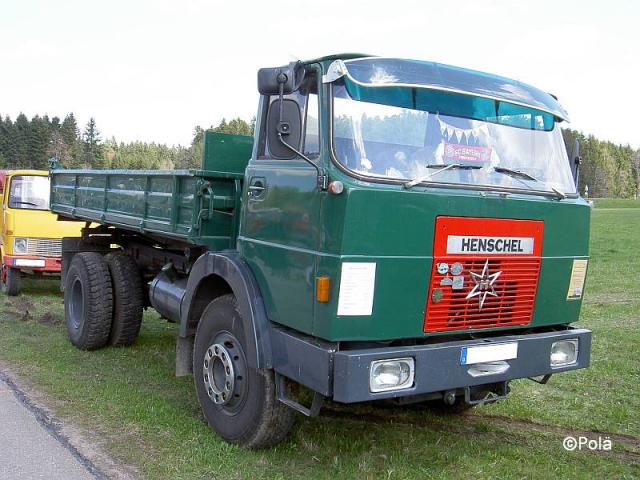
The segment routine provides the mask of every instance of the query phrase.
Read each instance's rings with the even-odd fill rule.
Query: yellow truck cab
[[[1,262],[0,283],[3,291],[9,295],[17,295],[20,290],[20,281],[22,273],[30,273],[37,277],[47,274],[59,274],[61,269],[61,238],[65,236],[78,236],[84,223],[57,220],[57,215],[49,211],[49,197],[50,183],[47,171],[33,170],[12,170],[0,172],[0,196],[1,200],[0,231],[0,256]]]

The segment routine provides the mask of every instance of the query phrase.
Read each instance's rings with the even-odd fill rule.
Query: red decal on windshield
[[[486,162],[490,159],[492,150],[490,147],[472,146],[457,144],[445,143],[444,150],[444,156],[446,159],[467,161]]]

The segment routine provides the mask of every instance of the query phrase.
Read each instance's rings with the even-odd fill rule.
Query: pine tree
[[[29,167],[30,164],[29,159],[29,149],[30,123],[26,116],[21,112],[16,119],[15,124],[15,132],[16,152],[13,161],[14,163],[14,167],[21,168]]]
[[[25,166],[40,170],[48,168],[48,159],[47,154],[51,137],[50,125],[47,117],[39,117],[37,114],[31,121],[28,138],[28,162]]]
[[[78,167],[82,165],[83,159],[83,148],[76,120],[73,113],[69,113],[64,119],[60,127],[60,134],[62,142],[60,159],[66,167]],[[63,159],[62,152],[67,152]]]
[[[105,168],[105,161],[102,149],[100,133],[97,128],[95,120],[92,116],[85,128],[83,135],[84,158],[84,162],[87,167],[99,169]]]
[[[17,155],[17,138],[15,126],[13,122],[9,116],[6,116],[3,120],[0,116],[0,152],[3,158],[3,167],[7,167],[11,165],[15,164]]]

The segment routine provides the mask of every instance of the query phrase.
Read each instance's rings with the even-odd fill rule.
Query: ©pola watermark
[[[600,437],[599,435],[597,439],[583,436],[574,437],[572,436],[568,436],[563,439],[563,446],[566,451],[580,451],[584,450],[597,451],[612,451],[612,442],[609,437]]]

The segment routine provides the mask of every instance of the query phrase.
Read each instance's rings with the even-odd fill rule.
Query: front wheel
[[[8,267],[3,265],[1,273],[1,286],[3,292],[10,296],[14,296],[18,295],[20,291],[21,277],[21,273],[19,269]]]
[[[198,399],[204,415],[210,427],[226,440],[248,448],[264,448],[272,446],[284,440],[294,424],[294,411],[277,400],[273,370],[255,369],[248,366],[243,319],[237,307],[235,296],[229,294],[219,297],[212,301],[204,311],[197,329],[194,346],[193,367],[195,385]]]

